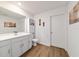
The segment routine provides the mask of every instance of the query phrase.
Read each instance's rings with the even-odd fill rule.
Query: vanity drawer
[[[20,36],[22,37],[17,37],[13,39],[12,38],[12,42],[17,42],[23,40],[28,39],[28,36]]]
[[[0,47],[2,47],[10,44],[10,40],[2,40],[4,41],[0,41]]]

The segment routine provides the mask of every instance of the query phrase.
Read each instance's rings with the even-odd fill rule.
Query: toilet
[[[33,32],[32,35],[32,44],[33,46],[37,46],[38,40],[35,36],[35,32]]]
[[[38,40],[39,39],[32,39],[33,45],[33,46],[37,46]]]
[[[30,32],[32,35],[32,44],[33,46],[37,46],[38,40],[37,38],[36,40],[35,33],[35,21],[32,19],[30,19],[29,23],[30,21]]]

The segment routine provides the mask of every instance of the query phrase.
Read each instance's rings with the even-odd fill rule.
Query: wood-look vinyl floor
[[[69,57],[67,51],[64,50],[64,49],[53,46],[50,47],[39,44],[35,47],[32,47],[29,51],[25,52],[21,57]]]

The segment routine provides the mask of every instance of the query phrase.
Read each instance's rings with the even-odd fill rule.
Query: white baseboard
[[[46,46],[50,46],[50,44],[42,43],[44,42],[40,42],[38,43]]]

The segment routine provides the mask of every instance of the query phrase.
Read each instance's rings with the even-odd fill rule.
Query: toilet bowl
[[[33,46],[37,46],[38,40],[39,39],[32,39],[33,45]]]

